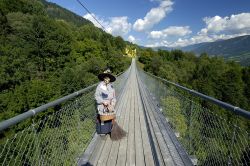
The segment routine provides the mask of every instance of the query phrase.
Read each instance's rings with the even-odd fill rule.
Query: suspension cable
[[[83,5],[84,4],[79,1],[81,0],[75,0],[88,12],[91,16],[91,18],[92,16],[94,20],[101,26],[103,30],[107,32],[105,27],[100,23],[92,13],[87,7]]]

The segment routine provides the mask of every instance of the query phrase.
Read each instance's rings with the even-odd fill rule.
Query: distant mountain
[[[166,50],[170,51],[175,49],[179,49],[185,51],[192,51],[200,47],[201,46],[205,45],[206,44],[208,43],[200,43],[198,44],[191,45],[184,47],[164,47],[166,46],[153,47],[153,50]]]
[[[220,56],[224,57],[229,60],[233,60],[240,63],[241,65],[248,66],[250,65],[250,35],[245,35],[247,36],[242,36],[229,39],[206,43],[203,43],[189,46],[181,48],[182,50],[187,51],[191,51],[199,55],[204,52],[211,56]]]
[[[203,42],[205,43],[200,43],[192,45],[189,45],[185,47],[180,47],[178,48],[184,51],[192,51],[195,52],[193,51],[208,44],[210,43],[208,42]]]
[[[245,65],[249,66],[250,64],[250,35],[245,35],[247,36],[242,36],[229,39],[225,40],[218,40],[220,41],[202,43],[191,45],[184,47],[177,48],[159,47],[153,49],[157,49],[169,50],[176,49],[180,49],[184,51],[191,51],[195,53],[196,55],[200,55],[202,53],[206,53],[211,56],[221,56],[226,58],[224,59],[233,60],[239,62],[243,65]]]
[[[166,50],[170,51],[176,48],[169,47],[161,46],[159,47],[155,47],[152,49],[157,51],[158,50]]]
[[[196,53],[196,54],[200,54],[204,52],[212,56],[218,56],[229,57],[241,55],[246,53],[250,53],[250,35],[245,35],[247,36],[242,36],[229,39],[225,40],[216,41],[214,42],[202,43],[184,47],[182,48],[181,49],[185,51],[192,51]]]

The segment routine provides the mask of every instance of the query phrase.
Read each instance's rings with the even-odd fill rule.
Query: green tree
[[[222,101],[224,101],[243,108],[246,106],[246,101],[244,96],[243,95],[244,88],[244,84],[241,78],[241,71],[239,67],[237,68],[231,69],[225,73],[221,75],[221,76],[218,82],[219,89],[221,93],[222,98]]]
[[[36,0],[37,1],[31,0],[1,0],[0,3],[0,7],[3,11],[4,13],[21,12],[25,14],[27,13],[32,14],[41,15],[45,15],[45,12],[43,4],[40,1]]]
[[[181,103],[180,103],[179,99],[173,96],[169,96],[163,99],[162,99],[161,103],[163,104],[164,110],[163,110],[166,115],[169,119],[170,122],[175,131],[180,133],[181,137],[185,136],[187,130],[187,126],[185,117],[182,113],[181,107]]]
[[[244,82],[244,96],[246,97],[248,105],[248,110],[250,110],[250,76],[249,78],[250,74],[250,67],[246,67],[248,68],[244,68],[242,71],[242,79]]]

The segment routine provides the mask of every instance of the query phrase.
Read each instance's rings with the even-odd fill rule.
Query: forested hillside
[[[98,28],[88,21],[54,4],[51,4],[45,1],[33,0],[0,0],[0,7],[0,87],[1,91],[0,96],[0,121],[4,120],[51,101],[83,88],[98,81],[96,75],[108,67],[116,74],[125,70],[130,65],[130,59],[123,56],[126,44],[121,37],[114,37]]]
[[[88,20],[87,20],[80,16],[76,15],[76,14],[61,7],[56,4],[52,3],[49,3],[45,0],[40,0],[44,5],[46,12],[50,17],[57,19],[62,19],[70,23],[74,23],[72,24],[79,26],[89,23],[92,23]]]
[[[205,94],[216,98],[223,101],[250,111],[250,67],[243,67],[235,62],[228,62],[218,57],[210,57],[206,54],[202,54],[198,57],[192,53],[188,52],[182,52],[181,50],[165,51],[164,50],[154,51],[150,49],[143,49],[140,53],[139,61],[144,64],[144,70],[166,79],[180,84]]]

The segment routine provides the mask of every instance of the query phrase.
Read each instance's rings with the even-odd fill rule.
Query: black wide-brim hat
[[[102,73],[98,75],[99,80],[103,81],[105,77],[109,77],[110,78],[110,82],[114,82],[116,80],[115,76],[111,75],[113,74],[107,73]]]

